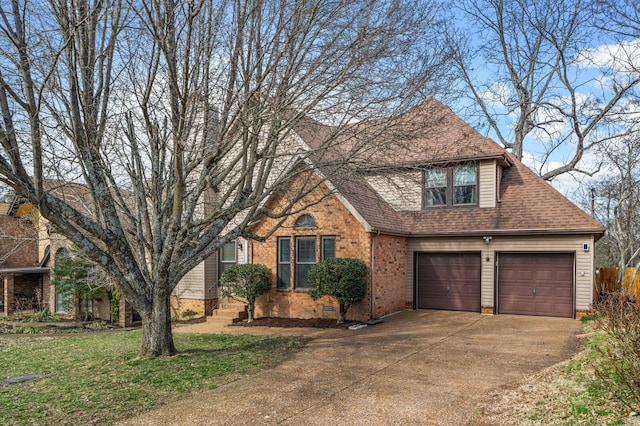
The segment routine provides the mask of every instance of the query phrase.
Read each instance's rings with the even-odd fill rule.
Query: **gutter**
[[[45,273],[50,272],[50,267],[17,267],[15,268],[6,268],[0,269],[0,274],[16,274],[37,273]]]
[[[603,234],[605,230],[601,228],[583,229],[573,229],[569,228],[555,229],[546,229],[533,228],[529,229],[503,230],[492,229],[461,231],[441,232],[419,233],[412,233],[404,234],[408,237],[428,237],[455,236],[463,237],[473,235],[473,236],[490,234],[495,235],[567,235],[584,234],[588,235],[597,234]]]

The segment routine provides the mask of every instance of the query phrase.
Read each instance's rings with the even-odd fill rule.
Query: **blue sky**
[[[573,57],[569,71],[579,105],[593,105],[596,109],[614,95],[613,84],[631,78],[637,78],[640,67],[640,39],[618,42],[612,38],[606,39],[599,33],[590,39],[590,43],[581,47]],[[575,140],[567,139],[548,155],[549,146],[572,132],[568,122],[553,109],[542,109],[539,119],[550,118],[555,122],[546,126],[544,130],[534,131],[526,138],[523,161],[538,173],[547,171],[565,163],[575,152]],[[480,57],[473,62],[473,79],[483,85],[482,96],[493,111],[501,133],[510,141],[512,137],[515,114],[509,114],[504,104],[513,93],[509,86],[501,83],[497,76],[503,75],[499,65],[485,63]],[[555,178],[552,183],[559,191],[575,200],[579,196],[579,192],[591,186],[591,178],[581,173],[566,173]],[[468,107],[472,101],[465,99],[451,106],[459,115],[474,125],[478,131],[499,142],[499,138],[485,120],[469,114]],[[597,169],[601,157],[596,151],[587,151],[579,165],[581,169],[593,171]],[[637,103],[623,99],[617,105],[624,110],[626,118],[640,119],[640,108]],[[593,133],[587,141],[618,132],[626,128],[620,120]],[[568,92],[561,87],[556,87],[552,93],[552,101],[558,104],[567,104]],[[595,177],[613,172],[605,166]],[[467,21],[460,25],[468,25]]]

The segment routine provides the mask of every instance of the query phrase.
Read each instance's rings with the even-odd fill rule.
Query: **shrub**
[[[335,298],[339,305],[339,314],[338,323],[344,322],[347,311],[350,307],[362,301],[366,294],[367,280],[367,266],[362,260],[349,258],[337,258],[333,259],[326,259],[312,266],[309,272],[309,281],[314,287],[310,292],[311,297],[316,300],[323,296],[328,295]]]
[[[35,312],[22,321],[29,322],[50,322],[57,321],[60,319],[55,315],[51,314],[48,308],[45,307],[40,310]]]
[[[66,300],[62,303],[62,307],[66,310],[73,313],[75,319],[79,319],[88,320],[91,316],[91,312],[82,312],[78,303],[104,297],[114,286],[110,279],[105,272],[96,266],[93,262],[89,260],[77,250],[72,249],[70,253],[56,255],[55,265],[51,271],[51,283],[55,288],[57,294],[64,295]],[[80,315],[84,315],[83,319]]]
[[[121,296],[121,292],[117,289],[115,289],[108,293],[109,299],[111,323],[119,323],[119,312]]]
[[[252,322],[254,317],[255,305],[255,301],[257,297],[269,291],[271,287],[271,275],[270,271],[266,266],[258,264],[238,264],[231,267],[223,272],[220,280],[222,285],[222,297],[238,296],[246,299],[247,303],[248,317],[248,322]]]
[[[198,313],[197,312],[190,309],[186,309],[188,310],[183,311],[181,315],[184,319],[190,320],[195,317]]]
[[[596,303],[596,309],[598,314],[594,320],[595,324],[609,336],[607,343],[599,346],[598,350],[602,357],[602,361],[595,367],[596,373],[610,391],[627,406],[633,410],[640,408],[640,305],[625,294],[614,293]]]

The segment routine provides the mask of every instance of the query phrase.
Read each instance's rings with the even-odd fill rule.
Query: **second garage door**
[[[416,274],[416,304],[418,309],[438,309],[480,312],[481,258],[480,253],[417,253],[416,263],[417,267]]]
[[[498,303],[497,312],[504,314],[514,314],[565,317],[574,317],[574,254],[570,253],[498,253],[498,279],[497,283]]]

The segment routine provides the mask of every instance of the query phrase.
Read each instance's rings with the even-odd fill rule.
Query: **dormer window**
[[[432,168],[425,171],[425,206],[442,206],[447,205],[447,180],[448,170],[445,168]]]
[[[474,163],[453,167],[453,205],[472,205],[477,204],[477,165]]]
[[[310,215],[308,214],[304,214],[297,219],[294,226],[296,229],[303,228],[315,228],[317,227],[315,219]]]
[[[455,165],[447,167],[435,167],[425,170],[424,175],[424,191],[423,204],[425,208],[455,206],[473,206],[478,204],[477,190],[478,174],[478,167],[476,162]]]

